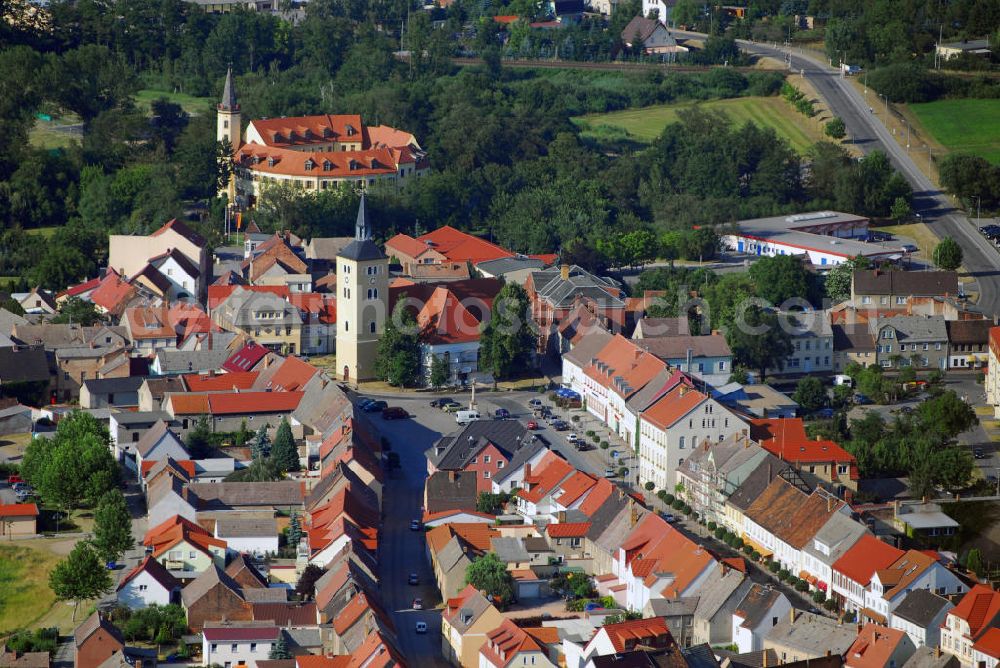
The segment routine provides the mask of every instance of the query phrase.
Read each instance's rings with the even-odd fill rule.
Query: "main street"
[[[955,210],[948,196],[933,185],[928,177],[920,171],[904,147],[898,144],[880,118],[884,108],[875,90],[869,91],[869,102],[835,69],[819,58],[800,50],[760,43],[738,40],[740,46],[749,53],[789,61],[792,71],[802,73],[823,97],[833,114],[843,119],[853,141],[865,154],[879,149],[888,155],[892,163],[909,182],[914,191],[914,210],[939,238],[951,237],[962,246],[965,267],[978,284],[979,300],[976,306],[987,314],[1000,313],[1000,255],[990,242],[982,236],[963,213]],[[705,34],[677,31],[678,35],[704,40]]]

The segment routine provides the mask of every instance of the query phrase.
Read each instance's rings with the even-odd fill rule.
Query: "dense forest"
[[[594,267],[635,263],[635,253],[680,257],[711,255],[714,239],[692,229],[746,218],[829,206],[883,217],[910,190],[881,155],[855,162],[838,146],[823,142],[801,157],[772,132],[753,125],[732,126],[725,117],[694,109],[645,150],[615,150],[583,140],[571,119],[576,115],[675,101],[778,93],[781,74],[717,68],[696,74],[505,69],[490,30],[478,30],[472,1],[454,3],[443,24],[404,1],[312,0],[297,23],[254,11],[212,15],[179,0],[55,1],[48,28],[3,26],[0,40],[0,276],[54,288],[95,273],[105,258],[108,232],[147,232],[175,215],[203,220],[202,230],[217,241],[224,202],[213,196],[225,174],[218,159],[226,149],[216,144],[214,113],[191,115],[166,99],[138,105],[135,93],[143,88],[218,98],[228,64],[235,70],[244,119],[308,113],[359,113],[370,123],[385,123],[412,131],[429,154],[433,173],[401,191],[373,192],[372,203],[379,235],[449,224],[480,233],[521,252],[563,251],[566,257]],[[306,237],[350,232],[357,196],[351,192],[274,190],[252,215],[263,229],[291,229]],[[78,117],[83,139],[66,147],[47,149],[28,142],[39,114]],[[456,69],[448,59],[458,50],[457,34],[476,43],[485,56],[483,67]],[[401,45],[420,55],[404,62],[393,55]],[[635,1],[618,5],[626,18],[639,10]],[[50,238],[31,234],[34,228],[56,228]]]

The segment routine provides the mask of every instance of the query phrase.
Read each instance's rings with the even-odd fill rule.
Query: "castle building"
[[[430,167],[426,156],[413,134],[384,125],[370,126],[364,124],[360,115],[319,115],[252,120],[242,133],[240,108],[230,70],[227,74],[222,99],[217,109],[217,140],[229,140],[233,148],[233,178],[230,185],[230,200],[241,208],[251,208],[270,185],[284,185],[315,192],[340,187],[351,187],[357,190],[387,184],[399,187],[427,172]]]
[[[342,378],[346,383],[373,379],[377,345],[384,328],[388,301],[388,258],[371,239],[371,225],[364,195],[362,194],[356,224],[355,238],[337,254],[337,323],[336,340],[337,364],[342,370]]]

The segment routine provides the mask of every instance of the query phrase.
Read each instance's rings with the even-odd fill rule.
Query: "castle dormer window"
[[[306,129],[303,134],[304,138],[308,140],[312,138],[312,132],[310,129]]]
[[[322,136],[325,138],[331,137],[332,133],[329,127],[323,127],[322,132]]]
[[[349,163],[349,169],[352,171],[358,169],[358,164],[354,159],[350,159],[348,165]]]
[[[377,159],[373,158],[370,161],[370,168],[373,169],[377,169],[381,167],[381,166]]]
[[[279,132],[275,132],[274,135],[274,141],[275,143],[279,143],[283,141],[283,135]]]

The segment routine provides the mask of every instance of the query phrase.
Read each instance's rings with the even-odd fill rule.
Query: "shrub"
[[[675,498],[671,505],[672,509],[680,511],[685,505],[683,500]]]
[[[610,444],[607,440],[602,440],[600,443],[600,447],[603,451],[608,449]]]
[[[816,590],[812,595],[812,599],[815,603],[820,604],[824,604],[826,600],[826,594],[821,590]]]
[[[739,549],[737,550],[742,550],[745,545],[746,545],[742,538],[734,536],[734,548]]]
[[[618,469],[618,472],[619,476],[623,477],[623,478],[627,476],[629,472],[629,468],[623,466]]]
[[[756,561],[760,561],[761,557],[762,556],[760,552],[754,549],[752,549],[751,555],[750,555],[752,560]]]
[[[713,521],[709,521],[707,524],[707,528],[711,531],[715,531],[717,527],[717,524]]]
[[[687,504],[683,504],[681,510],[684,514],[689,516],[693,514],[693,510],[691,506]]]
[[[837,601],[832,598],[828,598],[823,604],[824,608],[829,611],[833,611],[837,610],[838,606]]]
[[[595,435],[595,431],[593,430],[587,430],[584,434],[588,437],[592,437]]]
[[[780,565],[775,561],[772,560],[767,562],[767,566],[770,572],[776,574],[780,571]]]
[[[667,492],[664,497],[664,502],[668,504],[673,504],[675,500],[675,496],[671,493]]]
[[[715,538],[718,540],[723,540],[726,532],[726,529],[723,527],[717,527],[714,531]]]
[[[591,433],[591,439],[596,443],[601,441],[601,437],[599,434],[595,433]]]
[[[668,495],[666,491],[661,489],[656,494],[656,495],[660,500],[665,502]]]
[[[580,421],[580,416],[578,415],[574,415],[571,417],[571,421],[575,423],[576,423]]]
[[[750,556],[754,550],[753,551],[753,547],[747,544],[744,544],[742,548],[743,553],[748,556]]]
[[[791,577],[791,573],[786,569],[783,568],[778,571],[778,576],[781,581],[786,582]]]
[[[804,580],[799,579],[795,582],[794,586],[797,591],[802,592],[806,592],[809,588],[809,584]]]
[[[652,492],[655,488],[655,483],[651,481],[647,481],[644,485],[644,488],[648,491]]]

